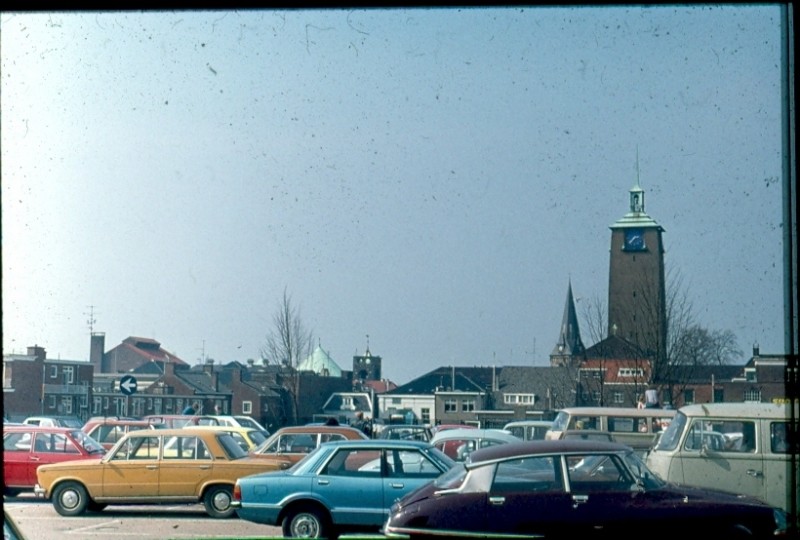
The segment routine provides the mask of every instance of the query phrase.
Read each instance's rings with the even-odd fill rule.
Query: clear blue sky
[[[157,338],[167,350],[194,364],[203,354],[220,362],[258,357],[285,287],[318,342],[344,370],[367,346],[383,358],[384,376],[401,384],[440,365],[545,365],[556,342],[570,279],[579,305],[607,295],[611,224],[627,212],[628,191],[640,177],[649,215],[665,228],[666,266],[682,275],[699,323],[711,329],[733,331],[747,359],[756,341],[763,352],[784,353],[782,217],[780,5],[597,7],[171,12],[1,13],[3,353],[24,352],[27,345],[44,345],[50,358],[89,359],[89,313],[109,348],[131,335]]]

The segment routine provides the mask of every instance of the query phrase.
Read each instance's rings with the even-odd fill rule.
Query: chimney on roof
[[[44,348],[37,345],[27,347],[27,355],[36,357],[36,359],[41,360],[46,360],[46,352]]]
[[[758,357],[760,354],[760,350],[759,345],[758,343],[754,343],[753,348],[753,357]]]

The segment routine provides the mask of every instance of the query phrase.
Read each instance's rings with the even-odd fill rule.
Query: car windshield
[[[654,448],[657,451],[669,451],[673,450],[678,446],[681,434],[682,434],[687,423],[687,417],[682,413],[678,412],[660,436]]]
[[[230,434],[226,433],[220,433],[216,435],[217,439],[230,460],[234,460],[249,456],[247,452],[243,449]]]
[[[262,429],[262,426],[253,420],[248,417],[237,416],[235,418],[237,422],[238,422],[240,426],[245,427],[257,429]]]
[[[106,450],[101,444],[81,430],[71,431],[71,437],[89,453],[105,454]]]

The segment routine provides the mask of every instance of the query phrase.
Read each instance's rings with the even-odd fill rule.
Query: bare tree
[[[293,421],[297,414],[300,379],[297,367],[302,361],[311,354],[313,345],[312,332],[306,328],[301,316],[299,308],[292,303],[292,299],[285,287],[281,301],[273,314],[272,321],[272,327],[267,336],[265,345],[260,350],[262,360],[265,365],[277,366],[276,381],[284,390],[288,394],[286,408],[283,415],[287,421]]]
[[[260,350],[262,359],[271,364],[294,368],[312,352],[313,343],[312,332],[306,328],[301,316],[299,308],[295,307],[285,288],[282,299],[273,315],[272,320],[273,325],[268,334],[266,343]]]
[[[710,330],[700,325],[695,318],[695,311],[687,289],[679,272],[668,271],[663,314],[658,313],[658,299],[649,298],[647,294],[640,295],[632,307],[636,314],[635,319],[640,323],[634,337],[630,340],[634,357],[639,359],[642,369],[647,361],[650,365],[650,379],[644,383],[656,387],[664,400],[672,404],[694,379],[698,371],[705,366],[731,364],[743,355],[737,344],[735,335],[730,331]],[[603,356],[602,345],[604,339],[606,310],[602,301],[596,298],[585,306],[582,314],[588,330],[588,335],[600,344],[599,355]],[[641,275],[642,291],[658,290],[649,286],[648,280],[653,280],[651,276]],[[635,400],[642,391],[638,384],[631,387]]]

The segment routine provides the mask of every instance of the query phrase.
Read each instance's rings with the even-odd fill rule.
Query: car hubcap
[[[61,502],[63,507],[70,509],[75,508],[78,503],[80,499],[79,495],[75,491],[71,490],[66,490],[61,496]]]
[[[313,516],[306,514],[299,514],[293,522],[292,533],[293,537],[308,538],[315,538],[319,537],[320,530],[318,521]]]
[[[226,492],[220,492],[215,495],[213,499],[213,503],[217,510],[222,511],[226,511],[229,507],[231,502],[231,498]]]

